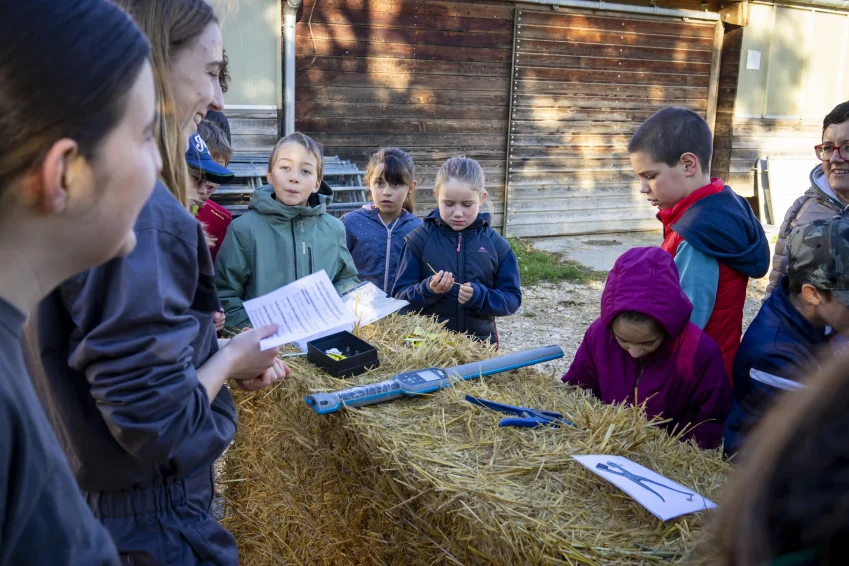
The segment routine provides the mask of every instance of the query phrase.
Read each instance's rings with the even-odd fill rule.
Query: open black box
[[[308,350],[307,359],[332,376],[339,378],[355,376],[364,373],[369,369],[379,367],[380,364],[376,348],[347,331],[344,331],[317,339],[308,343]],[[351,353],[358,352],[360,354],[348,354],[344,360],[336,360],[324,353],[334,347],[344,354],[348,348]]]

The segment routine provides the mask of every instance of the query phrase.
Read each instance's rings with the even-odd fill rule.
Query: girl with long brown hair
[[[399,148],[383,147],[371,157],[366,173],[366,180],[372,201],[359,209],[345,214],[341,219],[346,229],[347,245],[357,268],[359,278],[364,281],[370,281],[388,294],[392,292],[405,238],[410,232],[423,223],[415,214],[415,192],[417,185],[415,165],[411,156]]]

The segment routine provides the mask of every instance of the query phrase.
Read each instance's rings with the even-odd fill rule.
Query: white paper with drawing
[[[323,271],[307,276],[268,294],[244,302],[244,307],[254,328],[270,324],[277,324],[281,327],[274,335],[261,341],[262,350],[297,341],[331,329],[354,323],[357,318],[342,302],[326,272]]]
[[[341,294],[341,298],[348,309],[355,314],[358,322],[361,327],[367,326],[407,306],[409,302],[388,297],[385,292],[371,282],[364,282]]]
[[[654,515],[665,521],[683,515],[717,507],[717,505],[694,491],[624,457],[607,455],[582,455],[572,457],[593,472],[621,489]]]

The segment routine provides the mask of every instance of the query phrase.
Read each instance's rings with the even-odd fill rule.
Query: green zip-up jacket
[[[218,253],[215,264],[215,281],[226,316],[226,327],[241,328],[250,322],[242,302],[264,295],[298,279],[324,269],[340,293],[358,284],[357,270],[346,244],[346,231],[341,221],[326,212],[326,208],[332,199],[332,189],[323,182],[318,193],[311,195],[307,206],[287,206],[276,199],[272,186],[267,185],[256,190],[252,196],[249,211],[232,222]]]

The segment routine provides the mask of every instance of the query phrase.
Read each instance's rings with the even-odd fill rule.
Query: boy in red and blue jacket
[[[628,145],[631,163],[640,180],[640,191],[659,212],[657,216],[663,225],[664,237],[662,248],[673,256],[680,275],[681,287],[694,306],[690,320],[719,344],[727,374],[731,375],[733,362],[741,340],[743,310],[749,277],[758,278],[765,276],[769,266],[769,247],[763,229],[748,204],[720,179],[710,177],[710,163],[712,152],[712,135],[709,127],[702,117],[689,109],[672,107],[660,111],[648,119],[634,134]]]

